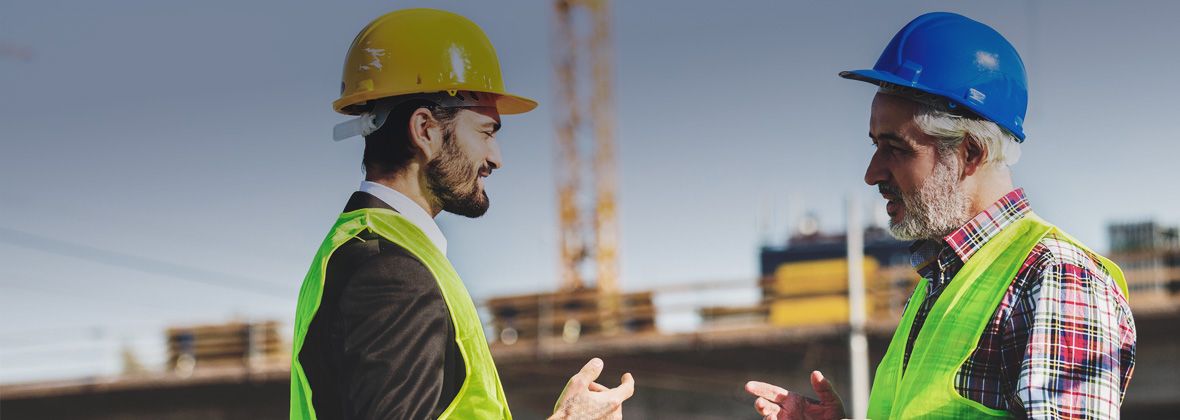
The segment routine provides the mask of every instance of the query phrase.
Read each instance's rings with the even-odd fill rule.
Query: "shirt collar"
[[[991,206],[976,216],[965,225],[942,239],[964,263],[985,244],[998,234],[1002,230],[1023,217],[1032,210],[1022,189],[1018,188],[1003,196]]]
[[[928,278],[932,275],[928,274],[935,269],[940,269],[940,264],[934,264],[937,258],[943,250],[947,248],[942,242],[931,240],[917,240],[909,248],[911,255],[910,261],[912,266],[922,277]]]
[[[362,181],[358,191],[373,195],[396,210],[424,233],[441,253],[445,255],[447,251],[447,241],[434,219],[419,205],[401,192],[378,183],[370,181]]]
[[[1018,188],[1006,194],[963,226],[939,240],[920,240],[911,245],[911,263],[915,269],[925,277],[934,271],[947,269],[957,257],[960,262],[964,263],[985,244],[998,234],[1002,230],[1030,212],[1031,208],[1022,188]]]

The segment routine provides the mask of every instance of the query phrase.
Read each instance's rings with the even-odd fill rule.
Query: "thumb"
[[[579,389],[589,386],[590,383],[595,382],[601,373],[603,368],[603,361],[598,358],[592,358],[579,372],[572,377],[570,383]]]
[[[824,403],[840,402],[840,398],[830,381],[819,371],[813,371],[810,378],[811,384],[820,401]]]
[[[595,383],[603,368],[603,363],[601,359],[597,358],[593,358],[577,373],[571,377],[559,396],[554,408],[554,412],[560,411],[567,402],[567,398],[572,398],[573,395],[585,392],[593,387],[592,384],[602,388],[606,387]]]
[[[608,391],[618,398],[620,402],[627,400],[634,394],[634,381],[633,376],[629,373],[625,373],[622,377],[620,386]]]

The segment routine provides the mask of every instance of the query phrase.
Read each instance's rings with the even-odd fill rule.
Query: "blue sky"
[[[493,208],[477,221],[446,215],[439,220],[450,241],[450,256],[476,298],[553,288],[558,283],[550,10],[548,1],[480,2],[436,1],[325,3],[294,6],[289,2],[9,1],[0,4],[0,44],[32,50],[31,60],[0,55],[0,243],[0,381],[114,372],[118,346],[127,343],[150,360],[159,360],[163,327],[172,323],[217,322],[233,317],[290,319],[299,283],[319,242],[360,179],[361,141],[331,142],[331,127],[345,118],[332,112],[345,49],[361,26],[386,11],[413,6],[438,7],[467,15],[483,27],[497,47],[508,89],[542,102],[537,112],[506,117],[499,137],[507,165],[488,181]],[[1180,188],[1176,187],[1180,134],[1175,128],[1180,80],[1169,73],[1180,66],[1175,2],[887,2],[813,1],[690,2],[686,1],[618,1],[614,6],[622,282],[630,290],[688,281],[754,277],[760,241],[781,238],[804,211],[815,212],[827,230],[842,227],[844,196],[857,193],[870,208],[876,194],[860,181],[871,150],[866,133],[872,86],[838,79],[839,70],[870,67],[895,31],[919,13],[954,10],[993,26],[1011,40],[1026,61],[1031,89],[1023,158],[1013,171],[1039,213],[1099,250],[1106,248],[1105,223],[1148,218],[1180,223]]]

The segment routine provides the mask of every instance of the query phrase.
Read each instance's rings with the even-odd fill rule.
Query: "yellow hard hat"
[[[334,109],[342,114],[357,115],[366,111],[369,100],[404,95],[444,92],[454,95],[459,91],[490,93],[496,95],[495,104],[500,114],[517,114],[533,110],[538,104],[534,100],[510,94],[505,91],[498,60],[493,46],[483,31],[475,23],[460,15],[440,10],[420,8],[395,11],[382,16],[367,25],[357,36],[349,49],[344,65],[340,98],[333,102]]]

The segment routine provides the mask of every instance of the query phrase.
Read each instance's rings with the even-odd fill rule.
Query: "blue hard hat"
[[[1022,143],[1025,138],[1023,126],[1028,100],[1027,79],[1023,63],[1015,48],[1000,34],[989,26],[954,13],[937,12],[925,14],[912,20],[893,37],[872,69],[845,71],[840,73],[841,77],[877,84],[887,83],[924,92],[946,99],[948,108],[965,107],[975,114],[993,122],[1010,132]]]

